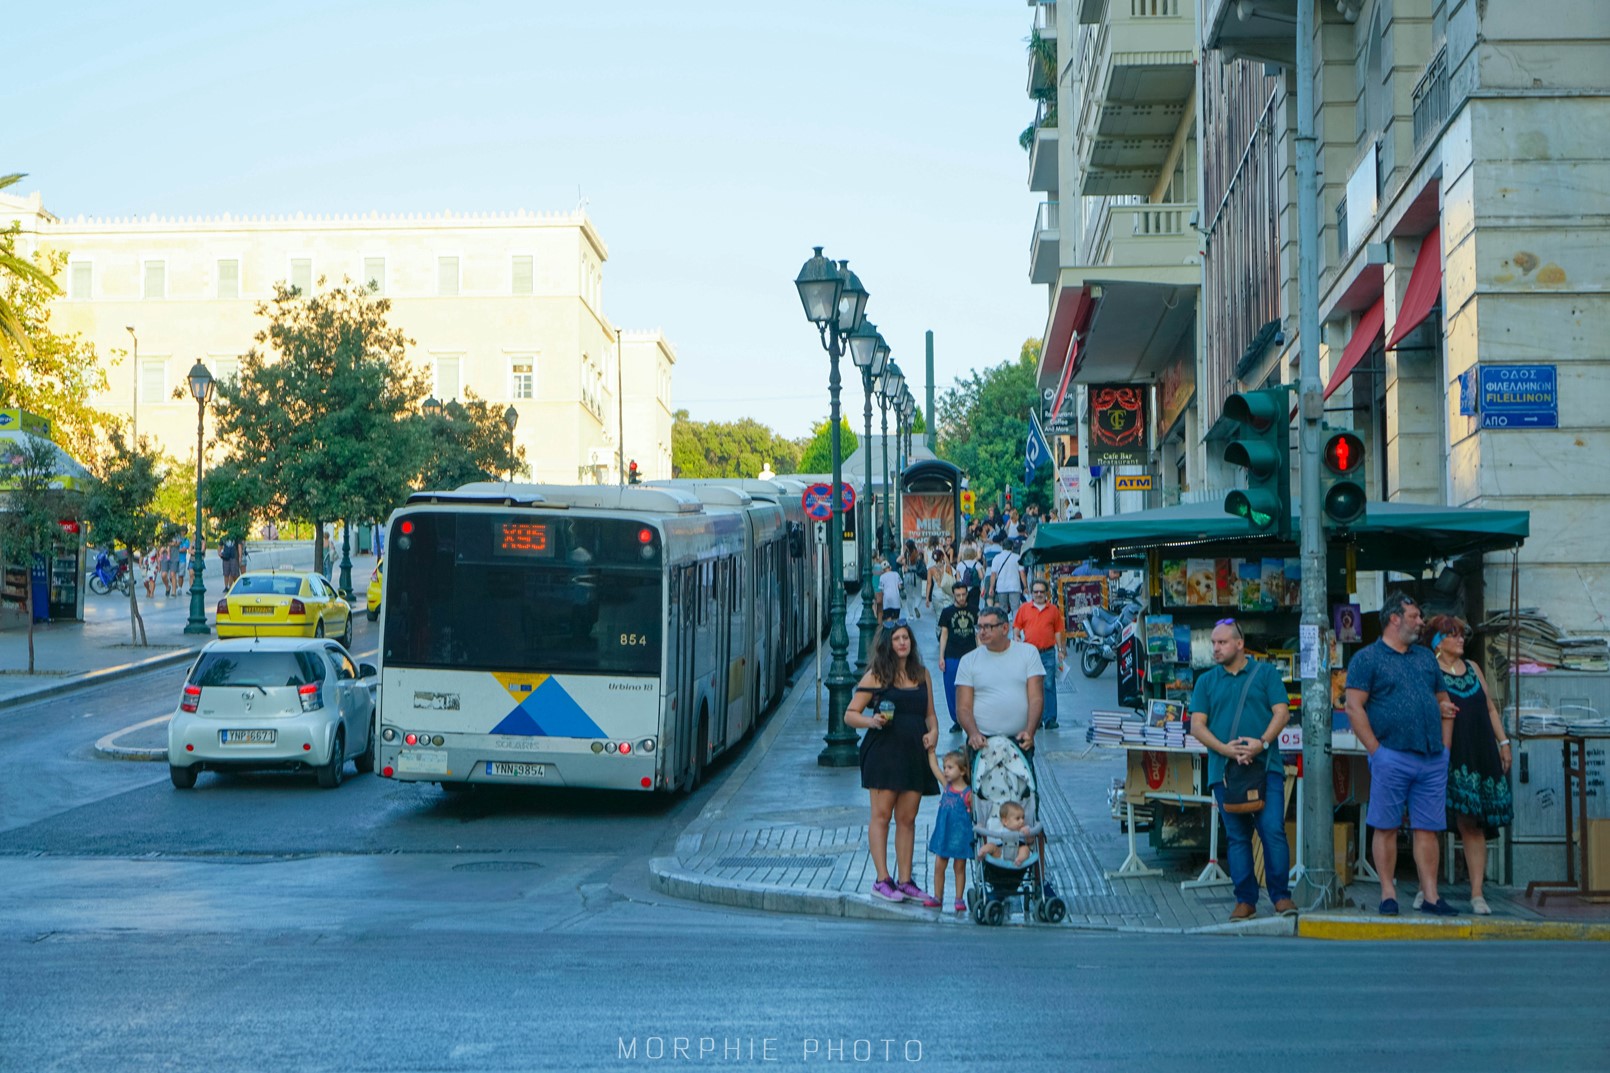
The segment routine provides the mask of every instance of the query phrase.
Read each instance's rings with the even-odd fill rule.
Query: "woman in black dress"
[[[916,817],[921,797],[938,795],[939,789],[928,764],[928,751],[939,740],[931,680],[919,657],[910,626],[903,619],[888,631],[879,630],[868,671],[860,681],[844,718],[846,725],[865,730],[860,747],[861,784],[870,792],[869,840],[871,857],[879,876],[871,893],[888,901],[913,900],[928,906],[939,904],[912,881]],[[891,877],[887,864],[887,842],[891,814],[894,818],[898,881]]]
[[[1449,755],[1447,786],[1447,812],[1459,832],[1471,884],[1473,912],[1485,915],[1491,911],[1483,895],[1487,838],[1496,837],[1498,828],[1509,824],[1513,817],[1513,794],[1507,776],[1511,761],[1511,749],[1500,715],[1488,691],[1479,665],[1464,656],[1468,625],[1454,616],[1440,615],[1431,619],[1433,649],[1442,672],[1444,684],[1458,711],[1452,721],[1444,721],[1444,736]]]

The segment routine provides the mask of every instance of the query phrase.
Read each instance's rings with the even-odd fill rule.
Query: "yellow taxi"
[[[218,603],[215,624],[219,638],[295,636],[338,638],[350,648],[353,629],[351,605],[318,573],[267,570],[244,572]]]
[[[373,622],[377,620],[380,614],[383,586],[383,567],[384,561],[383,556],[378,559],[368,584],[366,598],[367,602],[366,615],[368,621]]]

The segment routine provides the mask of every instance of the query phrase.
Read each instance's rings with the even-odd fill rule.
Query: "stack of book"
[[[1122,712],[1095,710],[1091,714],[1091,726],[1087,740],[1099,745],[1110,746],[1120,746],[1124,739],[1122,723],[1128,713]]]
[[[1578,671],[1610,671],[1610,644],[1603,637],[1565,637],[1560,640],[1561,664],[1562,669]]]

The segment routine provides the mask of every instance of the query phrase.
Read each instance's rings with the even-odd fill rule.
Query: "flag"
[[[1036,415],[1032,409],[1029,415],[1029,427],[1026,444],[1024,479],[1024,485],[1031,484],[1040,467],[1050,462],[1052,458],[1051,449]]]

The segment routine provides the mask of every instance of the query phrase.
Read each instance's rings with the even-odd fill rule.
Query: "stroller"
[[[972,772],[974,835],[1003,845],[1001,858],[971,858],[966,903],[975,923],[1000,926],[1009,917],[1009,903],[1021,897],[1025,922],[1031,917],[1045,923],[1059,923],[1066,917],[1067,907],[1046,878],[1046,841],[1037,820],[1039,798],[1034,770],[1019,744],[1009,736],[995,736],[974,756]],[[1021,833],[1009,831],[1000,824],[1000,805],[1011,800],[1023,805],[1026,824]],[[1031,852],[1021,867],[1012,862],[1023,835],[1030,841]]]

